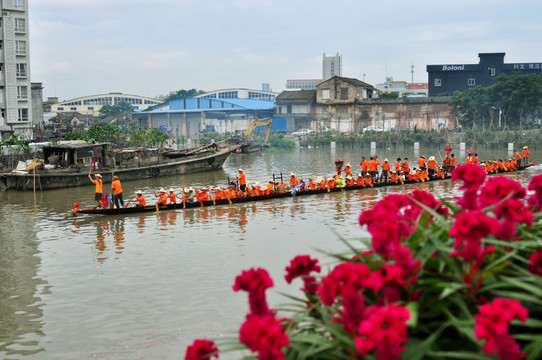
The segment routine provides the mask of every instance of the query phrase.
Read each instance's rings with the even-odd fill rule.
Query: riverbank
[[[360,135],[340,133],[329,131],[318,135],[300,138],[300,146],[317,146],[331,143],[342,144],[365,145],[369,146],[371,142],[375,142],[379,146],[385,146],[394,148],[401,145],[406,146],[411,146],[417,141],[421,146],[442,147],[454,144],[465,143],[468,148],[479,148],[492,149],[507,148],[509,143],[513,143],[518,150],[525,145],[532,149],[536,150],[539,145],[538,140],[542,134],[542,129],[530,129],[528,130],[485,131],[487,130],[477,131],[468,130],[460,132],[456,132],[451,130],[437,131],[432,130],[428,131],[421,130],[417,131],[385,132],[368,132]]]

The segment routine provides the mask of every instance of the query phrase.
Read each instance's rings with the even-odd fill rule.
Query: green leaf
[[[408,309],[410,313],[410,317],[407,323],[407,326],[412,327],[416,327],[418,322],[419,307],[419,303],[417,302],[410,302],[406,304],[406,308]]]

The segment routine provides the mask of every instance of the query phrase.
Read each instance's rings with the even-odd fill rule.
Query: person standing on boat
[[[103,193],[103,184],[102,177],[100,174],[96,174],[94,179],[93,180],[90,174],[88,176],[91,182],[95,184],[95,201],[96,199],[98,205],[98,209],[102,209],[103,207],[102,197]]]
[[[514,150],[515,159],[517,164],[517,167],[521,166],[522,158],[521,154],[516,150]]]
[[[386,157],[381,165],[382,170],[381,179],[381,180],[383,183],[387,183],[388,181],[388,177],[391,166],[387,158]]]
[[[119,176],[113,176],[113,180],[111,185],[111,189],[113,193],[113,198],[115,206],[117,209],[124,206],[123,196],[123,192],[120,181],[118,177]],[[120,205],[119,207],[119,203],[120,201]]]
[[[527,146],[524,146],[522,152],[523,161],[523,165],[527,165],[528,163],[529,151]]]
[[[371,177],[374,181],[377,175],[377,164],[373,157],[370,157],[370,159],[368,162],[368,173]]]
[[[363,176],[368,173],[368,161],[364,158],[366,157],[362,156],[360,164],[361,166],[361,172]]]
[[[242,169],[239,168],[238,170],[239,174],[238,179],[239,183],[239,187],[241,191],[245,192],[246,188],[246,177]]]
[[[451,174],[454,170],[456,166],[456,159],[454,154],[451,154],[450,171]]]

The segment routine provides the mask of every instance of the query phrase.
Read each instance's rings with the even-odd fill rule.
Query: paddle
[[[130,203],[131,203],[135,196],[132,196],[132,198],[130,198],[128,202],[124,205],[124,208],[127,208]]]

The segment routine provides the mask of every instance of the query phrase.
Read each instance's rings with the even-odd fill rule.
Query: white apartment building
[[[335,56],[327,56],[324,52],[323,57],[323,80],[329,79],[335,76],[342,77],[342,59],[338,52]]]
[[[0,5],[0,139],[7,139],[13,133],[21,134],[31,139],[33,125],[30,69],[29,42],[28,15],[28,0],[1,0]]]
[[[323,67],[322,75],[322,79],[296,79],[286,80],[286,89],[307,90],[315,90],[317,86],[324,81],[329,79],[335,76],[342,77],[342,56],[338,53],[334,56],[327,56],[323,52],[322,69]]]

